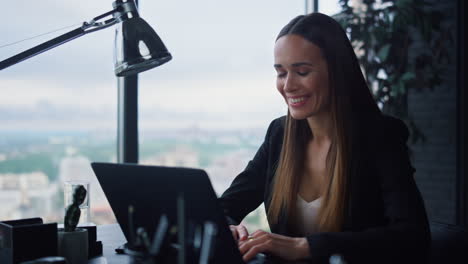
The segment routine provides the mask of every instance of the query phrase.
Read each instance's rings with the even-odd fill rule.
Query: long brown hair
[[[355,54],[346,34],[339,24],[332,18],[319,13],[313,13],[306,16],[299,16],[295,18],[282,29],[277,38],[290,34],[296,34],[311,42],[319,47],[328,65],[330,97],[330,105],[333,131],[331,136],[332,142],[327,155],[326,164],[327,176],[323,191],[323,198],[316,222],[319,231],[340,232],[344,220],[350,170],[352,157],[353,121],[362,114],[380,113],[362,74]],[[274,179],[272,195],[268,209],[268,218],[271,224],[277,223],[280,217],[284,213],[292,220],[295,216],[295,204],[304,167],[307,142],[314,137],[306,120],[295,120],[288,112],[285,123],[283,144]]]

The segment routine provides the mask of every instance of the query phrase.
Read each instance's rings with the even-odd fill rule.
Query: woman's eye
[[[303,72],[297,72],[297,74],[301,76],[305,76],[309,74],[309,72],[307,71]]]
[[[286,76],[286,73],[284,72],[278,72],[277,75],[278,78],[282,78]]]

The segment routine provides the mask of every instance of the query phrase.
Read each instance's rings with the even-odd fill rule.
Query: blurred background
[[[140,14],[157,32],[173,56],[173,60],[162,66],[139,75],[139,163],[146,164],[203,168],[207,171],[218,195],[226,189],[235,176],[243,170],[262,142],[268,125],[273,119],[286,114],[286,107],[276,90],[273,63],[273,47],[278,31],[294,17],[315,10],[335,17],[346,28],[359,56],[371,88],[381,107],[405,120],[412,130],[413,162],[417,170],[415,177],[423,195],[431,219],[448,223],[466,223],[466,179],[462,160],[464,156],[462,115],[464,102],[457,76],[457,2],[422,1],[430,4],[424,9],[433,23],[425,24],[426,30],[436,33],[426,38],[417,23],[404,32],[409,35],[405,65],[415,61],[421,49],[442,53],[440,61],[431,61],[422,65],[437,65],[438,79],[416,84],[416,80],[426,80],[423,73],[428,70],[412,66],[401,71],[392,70],[390,58],[403,47],[385,45],[401,42],[394,38],[396,17],[403,12],[410,18],[418,1],[407,1],[407,7],[392,1],[285,0],[233,1],[157,1],[139,0]],[[110,28],[80,38],[0,72],[0,220],[41,216],[48,222],[63,222],[63,182],[67,180],[86,180],[91,182],[91,221],[97,224],[114,223],[115,218],[89,165],[92,161],[117,162],[117,82],[113,72],[114,29]],[[112,1],[34,1],[19,0],[3,3],[7,23],[0,27],[0,61],[17,53],[78,27],[83,22],[112,9]],[[268,229],[262,205],[244,220],[249,229]],[[365,32],[380,36],[379,42]],[[366,23],[372,22],[376,30],[372,31]],[[370,19],[386,15],[388,20]],[[450,34],[441,36],[447,27]],[[431,7],[439,12],[433,14]]]

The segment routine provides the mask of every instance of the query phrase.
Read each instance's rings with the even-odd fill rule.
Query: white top
[[[317,232],[317,227],[315,223],[320,205],[321,205],[322,197],[317,198],[317,199],[310,202],[307,202],[298,194],[297,198],[296,209],[295,229],[301,235],[307,236]]]

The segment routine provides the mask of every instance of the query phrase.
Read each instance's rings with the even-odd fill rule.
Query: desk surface
[[[88,264],[126,264],[131,263],[129,256],[115,253],[115,249],[117,248],[126,242],[126,240],[120,227],[117,223],[108,225],[97,226],[97,240],[102,241],[103,247],[103,255],[98,257],[93,258],[88,261]],[[304,262],[284,262],[287,263],[301,264]],[[271,263],[268,261],[266,262],[258,262],[261,263]]]
[[[121,229],[118,224],[113,224],[109,225],[103,225],[97,227],[97,237],[99,241],[102,241],[103,245],[103,256],[93,258],[89,260],[88,264],[125,264],[129,263],[130,258],[125,255],[120,255],[115,253],[115,249],[126,242],[126,240]]]

